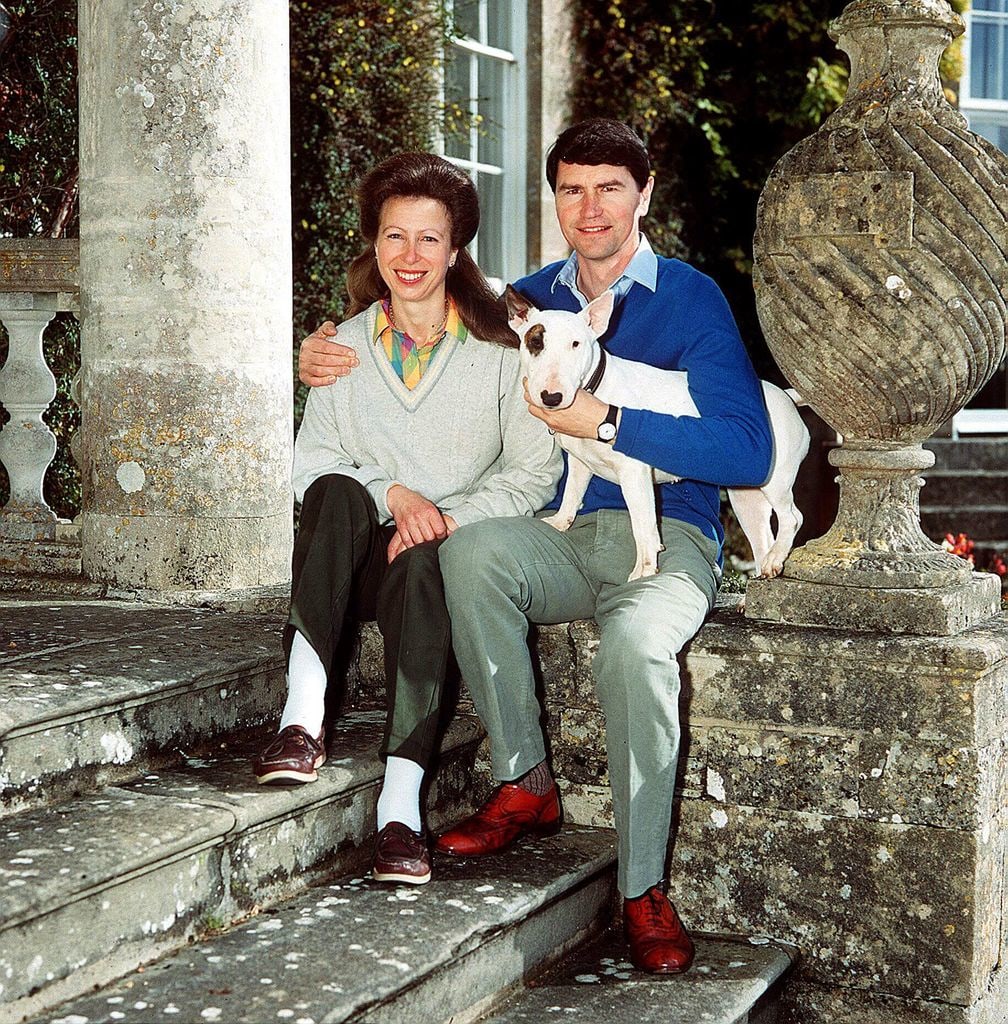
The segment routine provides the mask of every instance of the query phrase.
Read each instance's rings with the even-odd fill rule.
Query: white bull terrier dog
[[[687,387],[687,372],[665,370],[607,354],[597,340],[607,329],[614,305],[613,293],[606,291],[578,313],[563,311],[540,311],[509,285],[505,293],[511,329],[520,337],[520,356],[531,402],[547,410],[563,409],[571,404],[579,387],[586,389],[602,401],[620,407],[626,405],[672,415],[696,417],[700,416]],[[796,408],[799,396],[764,381],[762,385],[774,441],[773,463],[769,477],[763,487],[731,488],[728,497],[750,545],[761,576],[779,576],[803,520],[791,494],[799,466],[809,448],[809,434]],[[682,479],[614,450],[604,441],[557,434],[558,441],[568,454],[568,472],[560,508],[544,521],[563,533],[573,523],[593,473],[620,485],[627,506],[636,545],[636,562],[628,581],[656,574],[661,543],[657,522],[654,485]],[[771,512],[776,512],[778,525],[776,539],[771,528]]]

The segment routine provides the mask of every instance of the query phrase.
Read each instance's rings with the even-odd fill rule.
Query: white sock
[[[402,822],[415,832],[421,832],[421,822],[419,802],[420,789],[424,775],[424,770],[417,762],[390,755],[387,759],[383,785],[377,806],[377,826],[379,831],[392,821]]]
[[[324,715],[327,677],[325,668],[312,646],[300,632],[295,632],[288,663],[287,684],[287,697],[280,724],[280,731],[290,725],[300,725],[314,738],[319,735]]]

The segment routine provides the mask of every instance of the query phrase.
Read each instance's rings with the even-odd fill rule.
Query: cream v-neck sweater
[[[464,343],[446,335],[416,389],[408,390],[393,369],[380,343],[372,342],[377,303],[340,326],[337,340],[356,349],[360,365],[332,385],[311,390],[295,445],[293,483],[298,502],[315,479],[333,472],[356,478],[373,496],[382,522],[392,520],[385,496],[395,482],[421,493],[461,525],[488,517],[533,514],[554,497],[562,465],[560,453],[544,424],[530,415],[524,400],[517,351],[469,337]]]

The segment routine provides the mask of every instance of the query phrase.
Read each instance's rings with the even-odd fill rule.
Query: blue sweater
[[[720,521],[720,487],[760,486],[770,474],[772,442],[762,391],[725,298],[716,284],[708,277],[682,261],[659,257],[656,292],[634,282],[627,296],[618,303],[602,341],[608,353],[662,368],[688,372],[688,387],[701,418],[672,416],[641,409],[623,408],[615,450],[685,479],[677,484],[661,484],[659,497],[662,515],[689,522],[721,545],[724,536]],[[565,285],[550,290],[563,262],[558,262],[520,280],[515,287],[541,308],[578,310],[579,302]],[[581,511],[585,514],[602,508],[626,508],[619,486],[596,476],[591,479]],[[557,508],[566,477],[566,468],[556,497],[549,507]]]

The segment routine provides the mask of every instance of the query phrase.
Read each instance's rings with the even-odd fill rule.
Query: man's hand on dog
[[[337,329],[333,321],[326,321],[310,335],[303,340],[299,352],[299,379],[305,384],[312,387],[324,386],[334,383],[338,377],[348,375],[359,362],[354,350],[335,341]]]
[[[583,389],[577,391],[573,402],[564,409],[551,410],[540,407],[532,401],[528,390],[527,379],[523,379],[524,396],[532,415],[544,422],[553,432],[575,437],[596,439],[599,426],[607,415],[609,405]]]
[[[394,484],[389,490],[386,497],[387,504],[398,529],[387,547],[387,558],[389,564],[405,549],[427,541],[445,538],[457,529],[457,524],[451,516],[443,515],[437,507],[422,495],[400,484]]]

